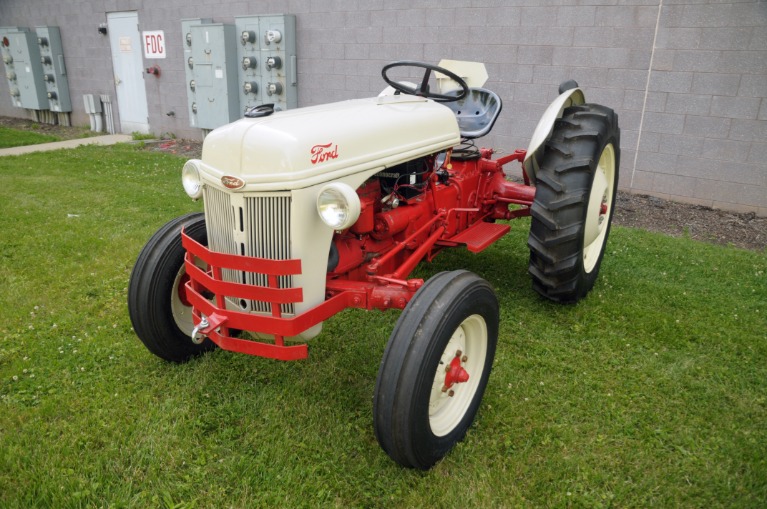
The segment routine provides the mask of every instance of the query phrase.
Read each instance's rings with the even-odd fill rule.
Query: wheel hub
[[[442,353],[433,381],[429,402],[429,422],[433,433],[438,436],[445,436],[459,425],[470,405],[477,391],[483,372],[487,350],[487,327],[482,317],[476,314],[468,317],[457,327]]]
[[[612,202],[615,177],[615,151],[612,145],[608,144],[604,149],[597,164],[588,201],[584,227],[583,248],[583,259],[585,272],[590,272],[594,269],[604,246],[610,215],[610,206]]]
[[[596,171],[589,200],[585,227],[584,246],[587,247],[597,240],[602,232],[604,220],[608,210],[607,200],[609,183],[604,171],[599,168]]]
[[[469,359],[465,356],[462,356],[461,350],[458,350],[450,363],[446,369],[446,374],[444,384],[442,388],[442,392],[448,392],[448,395],[452,397],[454,395],[454,391],[450,390],[455,384],[464,383],[469,380],[469,373],[461,366],[462,362],[465,362]]]

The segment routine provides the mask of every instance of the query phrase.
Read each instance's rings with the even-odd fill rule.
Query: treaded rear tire
[[[200,213],[191,213],[172,220],[159,229],[149,240],[139,255],[130,278],[128,294],[128,306],[130,318],[135,332],[150,352],[165,360],[178,363],[183,362],[216,348],[216,344],[206,338],[201,344],[196,344],[191,341],[191,307],[182,302],[179,293],[180,278],[185,273],[184,266],[185,251],[181,243],[181,229],[198,242],[207,245],[207,233],[204,215]],[[188,322],[187,330],[183,330],[179,326],[179,322]]]
[[[539,169],[536,173],[536,194],[531,210],[531,227],[528,242],[530,250],[529,272],[532,277],[534,290],[550,300],[563,303],[574,303],[586,296],[593,287],[599,272],[612,219],[617,190],[620,155],[620,134],[617,115],[612,109],[596,104],[585,104],[565,108],[562,117],[555,122],[552,134],[545,146]]]

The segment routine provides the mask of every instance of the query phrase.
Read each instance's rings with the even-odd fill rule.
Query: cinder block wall
[[[504,110],[492,134],[480,143],[506,151],[525,147],[545,106],[556,96],[558,83],[573,77],[585,90],[588,100],[612,106],[619,112],[622,131],[621,189],[726,209],[767,215],[767,1],[647,0],[422,0],[166,0],[162,2],[134,0],[3,0],[0,4],[0,26],[60,25],[75,110],[74,123],[88,125],[80,97],[85,93],[108,93],[115,97],[108,37],[97,34],[97,26],[106,21],[106,12],[138,10],[140,30],[165,30],[168,58],[162,61],[162,78],[145,77],[152,132],[171,132],[180,137],[199,138],[201,133],[187,125],[180,19],[207,16],[218,22],[233,22],[233,16],[291,12],[297,16],[299,106],[304,106],[377,94],[384,86],[379,70],[385,63],[402,58],[436,63],[442,58],[484,61],[491,77],[487,85],[504,99]],[[25,116],[23,111],[11,107],[6,79],[0,80],[0,115]]]

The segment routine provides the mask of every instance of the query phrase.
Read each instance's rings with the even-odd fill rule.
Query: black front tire
[[[450,449],[463,438],[475,417],[488,381],[496,348],[499,320],[499,305],[492,287],[477,275],[467,271],[442,272],[429,280],[415,295],[401,315],[386,347],[377,378],[373,408],[375,433],[380,445],[394,461],[405,467],[428,469],[447,454]],[[469,376],[468,381],[452,385],[443,391],[446,382],[446,369],[452,361],[465,369]]]
[[[595,284],[601,265],[612,219],[617,191],[620,155],[620,136],[617,114],[609,108],[595,104],[583,104],[565,109],[562,117],[556,121],[552,134],[547,142],[536,176],[536,193],[531,212],[531,227],[528,242],[530,253],[529,269],[535,291],[551,300],[564,303],[574,303],[586,296]]]
[[[167,223],[152,236],[139,255],[131,275],[128,292],[128,309],[133,328],[139,338],[152,353],[165,360],[180,363],[216,348],[216,344],[206,338],[200,345],[191,341],[193,326],[191,315],[192,309],[183,299],[180,290],[185,274],[184,261],[185,251],[181,243],[181,230],[201,244],[207,245],[207,234],[204,215],[200,213],[192,213],[177,218]]]

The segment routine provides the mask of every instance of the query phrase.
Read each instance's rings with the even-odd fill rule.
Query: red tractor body
[[[346,308],[381,309],[403,309],[423,283],[421,279],[406,279],[423,259],[430,261],[445,247],[465,246],[474,253],[479,253],[508,232],[511,226],[494,221],[529,215],[535,192],[534,187],[509,181],[503,170],[504,164],[525,159],[525,151],[519,150],[508,156],[492,160],[492,150],[482,149],[468,157],[454,157],[450,150],[441,167],[435,170],[435,158],[424,158],[421,183],[407,184],[393,191],[399,193],[411,189],[412,197],[383,204],[380,175],[356,189],[362,206],[359,218],[353,226],[335,235],[331,249],[333,261],[327,275],[325,301],[305,312],[289,317],[283,317],[280,305],[303,302],[302,288],[279,288],[279,277],[301,274],[300,259],[276,260],[212,252],[183,233],[183,245],[187,252],[185,264],[189,279],[181,290],[194,309],[196,332],[209,338],[223,349],[283,360],[305,359],[308,350],[306,343],[286,345],[283,338],[295,336]],[[270,303],[272,310],[271,317],[227,309],[226,298],[234,299],[257,300]],[[257,273],[266,276],[268,287],[225,281],[221,276],[224,270]],[[275,337],[268,343],[231,337],[228,329],[250,331]],[[509,205],[520,205],[519,209],[509,210]],[[200,269],[200,262],[207,266],[207,270]]]

